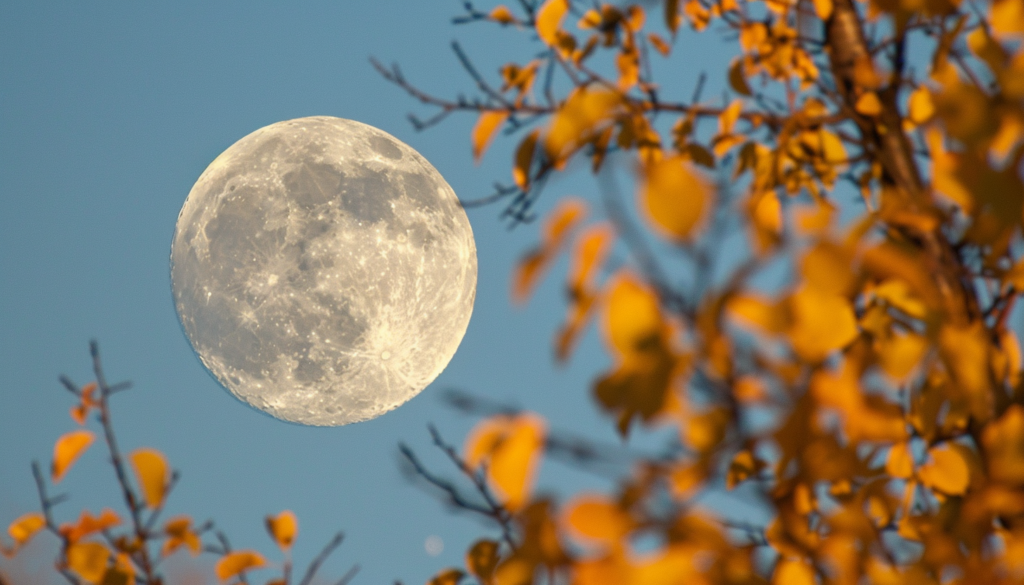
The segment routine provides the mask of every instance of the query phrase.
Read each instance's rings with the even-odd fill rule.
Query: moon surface
[[[374,418],[406,402],[433,381],[449,363],[466,331],[474,303],[477,272],[476,250],[470,223],[455,194],[436,169],[410,147],[385,132],[359,122],[331,117],[310,117],[275,123],[245,136],[213,161],[195,183],[180,212],[171,248],[171,276],[174,301],[183,329],[203,364],[228,391],[246,403],[279,419],[307,425],[336,426]]]

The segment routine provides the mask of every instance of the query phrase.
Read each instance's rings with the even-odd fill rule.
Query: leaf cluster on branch
[[[466,395],[452,398],[455,406],[487,415],[467,438],[461,453],[434,437],[469,483],[450,481],[425,468],[408,449],[414,475],[437,488],[457,508],[475,509],[496,525],[502,537],[477,541],[467,552],[465,567],[445,570],[431,582],[452,585],[471,576],[484,585],[705,583],[709,584],[1010,583],[1024,582],[1024,388],[1019,341],[1010,319],[1024,283],[1024,3],[1019,0],[667,0],[627,5],[575,0],[524,0],[484,11],[467,2],[457,22],[505,28],[531,37],[537,52],[502,66],[494,78],[479,73],[460,44],[453,49],[477,88],[473,97],[441,98],[410,83],[397,66],[376,68],[435,114],[412,122],[422,129],[460,111],[478,116],[470,138],[472,155],[480,159],[498,133],[519,137],[510,165],[511,180],[474,204],[499,203],[512,223],[531,221],[546,180],[583,158],[601,181],[613,157],[634,170],[635,199],[603,189],[595,220],[585,199],[561,196],[541,224],[541,240],[512,271],[512,297],[523,303],[559,255],[569,253],[566,319],[555,331],[554,354],[565,361],[590,322],[596,321],[613,366],[593,384],[592,398],[624,439],[649,429],[675,428],[670,446],[655,456],[636,455],[617,471],[617,488],[608,493],[539,494],[532,488],[543,458],[569,454],[551,422],[531,413],[483,408]],[[669,94],[664,76],[695,64],[675,47],[683,35],[716,35],[733,47],[734,59],[720,75],[725,95],[705,98],[703,74],[689,97]],[[769,520],[736,519],[704,496],[739,497]],[[572,456],[562,459],[590,469],[596,460]],[[610,261],[615,250],[629,255],[624,267]]]
[[[266,580],[267,585],[310,585],[323,562],[343,541],[343,533],[335,534],[298,580],[294,574],[290,552],[299,528],[295,515],[287,510],[265,519],[266,529],[283,556],[282,563],[272,563],[256,550],[233,550],[225,534],[216,529],[212,521],[195,524],[189,515],[178,515],[162,520],[168,498],[179,480],[179,473],[171,468],[162,452],[151,448],[139,448],[126,455],[120,449],[111,418],[110,397],[131,388],[130,383],[108,384],[101,363],[97,343],[90,346],[96,380],[80,387],[64,375],[60,382],[77,400],[70,410],[71,418],[80,427],[63,435],[56,441],[48,480],[37,461],[31,464],[41,510],[24,514],[9,524],[8,533],[13,543],[0,542],[0,553],[13,558],[38,532],[49,532],[59,540],[60,549],[53,567],[72,585],[161,585],[167,582],[162,565],[167,558],[180,550],[186,550],[194,557],[204,553],[216,556],[215,574],[222,583],[249,584],[252,572],[267,569],[279,569],[279,576]],[[79,458],[95,442],[96,434],[88,428],[91,419],[99,426],[116,479],[126,518],[110,507],[96,513],[83,509],[76,521],[59,522],[55,509],[69,498],[67,494],[51,495],[52,488],[59,484]],[[359,569],[355,565],[337,584],[346,585]]]

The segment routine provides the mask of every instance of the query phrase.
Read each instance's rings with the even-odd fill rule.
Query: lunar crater
[[[375,417],[409,400],[433,380],[449,362],[466,330],[474,302],[477,265],[472,231],[453,191],[434,168],[411,148],[378,129],[350,120],[315,116],[264,127],[238,141],[214,161],[200,177],[180,212],[171,250],[171,276],[176,309],[185,332],[204,365],[231,394],[257,408],[286,421],[315,425],[340,425]]]

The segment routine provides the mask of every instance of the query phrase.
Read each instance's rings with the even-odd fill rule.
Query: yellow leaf
[[[828,241],[821,241],[807,251],[801,262],[801,272],[808,285],[825,294],[843,295],[849,292],[854,283],[853,264],[853,255],[847,248]]]
[[[879,342],[879,361],[884,371],[896,381],[902,382],[911,374],[929,348],[929,342],[923,337],[913,333],[892,336]]]
[[[992,26],[994,31],[999,34],[1006,35],[1018,35],[1024,32],[1024,4],[1017,0],[994,0],[992,3],[990,19],[988,21]]]
[[[157,508],[162,504],[165,494],[169,477],[167,463],[163,454],[156,450],[147,448],[136,449],[129,457],[141,487],[144,499],[148,507]]]
[[[774,303],[760,297],[752,295],[738,295],[729,300],[727,307],[729,314],[740,321],[753,325],[765,333],[775,334],[784,332],[790,325],[791,321],[786,307],[780,307],[778,303]]]
[[[578,536],[605,546],[613,546],[631,530],[633,523],[632,519],[613,502],[601,495],[591,494],[576,497],[569,505],[565,517],[565,521],[575,532]]]
[[[89,535],[96,532],[101,531],[120,524],[121,520],[114,511],[106,507],[97,518],[87,511],[82,512],[76,525],[66,524],[60,525],[60,533],[71,543],[76,542]]]
[[[854,340],[858,334],[855,314],[849,301],[842,296],[825,293],[809,287],[804,287],[790,296],[789,302],[794,322],[789,334],[794,351],[804,359],[814,361],[824,359],[828,354],[845,346]]]
[[[687,240],[710,208],[712,194],[711,188],[704,179],[695,172],[688,162],[677,156],[648,165],[640,192],[642,205],[655,228],[668,238],[679,241]]]
[[[732,133],[736,122],[742,112],[743,100],[739,99],[734,99],[722,112],[719,117],[719,134],[724,136]]]
[[[166,556],[171,554],[178,548],[183,545],[187,546],[193,556],[198,555],[201,550],[201,542],[198,535],[191,529],[191,520],[187,515],[173,517],[166,522],[164,530],[168,537],[165,541],[161,555]]]
[[[858,99],[855,105],[855,110],[860,113],[869,116],[876,116],[880,114],[882,110],[882,105],[877,93],[870,91],[861,95]]]
[[[432,578],[428,585],[457,585],[466,575],[462,570],[455,568],[449,568],[443,570]]]
[[[814,569],[806,563],[800,560],[790,559],[780,559],[776,565],[774,573],[771,581],[772,585],[815,585],[816,581]]]
[[[909,444],[904,442],[893,445],[890,449],[886,462],[886,470],[891,476],[904,479],[911,477],[913,473],[914,462],[912,452]]]
[[[475,542],[467,552],[465,563],[470,572],[484,583],[489,582],[499,559],[498,554],[499,544],[495,541],[486,539],[482,539]]]
[[[557,40],[556,32],[558,31],[562,21],[569,9],[568,0],[547,0],[536,13],[536,26],[537,34],[544,43],[550,46],[556,45]]]
[[[514,512],[520,509],[527,503],[541,458],[545,439],[545,422],[533,413],[513,416],[500,415],[483,421],[474,428],[467,438],[465,448],[465,459],[468,466],[475,468],[486,462],[487,477],[499,493],[505,497],[505,507]]]
[[[623,110],[623,100],[619,93],[610,91],[580,87],[572,92],[553,117],[547,132],[544,145],[547,152],[556,168],[562,168],[569,157],[582,146],[599,138]]]
[[[833,0],[814,0],[813,2],[816,13],[821,20],[827,20],[831,15],[833,11]]]
[[[527,254],[517,265],[513,273],[512,290],[512,297],[515,303],[525,302],[543,272],[562,246],[569,232],[585,217],[587,206],[582,200],[574,198],[563,198],[543,223],[540,247]]]
[[[924,485],[948,495],[963,495],[968,488],[970,479],[968,463],[965,459],[963,453],[947,444],[942,444],[929,450],[930,461],[920,468],[918,475]]]
[[[909,98],[908,111],[909,118],[916,124],[923,124],[932,118],[935,112],[934,104],[932,100],[931,93],[926,86],[921,86],[912,92]]]
[[[290,510],[286,510],[275,516],[266,516],[266,525],[269,533],[281,549],[286,550],[290,549],[298,530],[296,517]]]
[[[989,474],[993,481],[1015,486],[1024,486],[1024,407],[1015,403],[1009,407],[999,419],[987,425],[983,433],[983,441]]]
[[[90,583],[99,584],[102,580],[107,570],[108,563],[111,553],[103,544],[95,542],[74,543],[67,548],[65,555],[68,568],[77,574],[84,580]]]
[[[525,191],[530,187],[530,173],[534,155],[535,149],[539,134],[539,130],[535,129],[521,142],[516,151],[514,163],[512,171],[514,181],[519,188]]]
[[[506,121],[509,116],[509,111],[503,110],[501,111],[486,111],[482,112],[472,132],[472,136],[471,141],[474,160],[478,162],[489,145],[497,129]]]
[[[51,471],[52,478],[55,483],[60,481],[71,466],[94,441],[94,436],[92,432],[84,430],[70,432],[60,437],[55,445]]]
[[[749,478],[758,472],[760,467],[750,450],[744,449],[736,454],[730,464],[726,478],[726,488],[731,491],[735,486]]]
[[[516,19],[510,10],[505,5],[499,5],[492,10],[489,15],[490,18],[504,25],[515,23]]]
[[[655,33],[649,33],[648,38],[654,48],[663,56],[668,56],[671,50],[670,45],[660,36]]]
[[[267,563],[263,556],[257,552],[252,550],[243,550],[229,553],[218,560],[215,569],[215,573],[220,580],[225,581],[245,571],[258,568],[264,567]]]
[[[8,534],[13,538],[16,547],[20,547],[29,541],[33,537],[35,533],[45,527],[46,523],[45,518],[42,514],[33,512],[22,515],[11,523],[8,528]]]
[[[657,296],[653,290],[627,272],[620,272],[610,285],[605,309],[604,332],[609,348],[620,356],[628,356],[642,351],[662,335],[664,323]]]

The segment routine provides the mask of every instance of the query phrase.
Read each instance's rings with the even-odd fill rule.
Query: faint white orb
[[[412,148],[380,130],[358,122],[330,117],[310,117],[276,123],[258,130],[236,142],[210,164],[190,192],[179,215],[171,249],[171,280],[176,309],[185,333],[205,367],[235,397],[282,420],[309,425],[336,426],[374,418],[410,400],[438,376],[452,358],[466,330],[474,302],[477,271],[476,250],[470,223],[453,190],[430,164]]]
[[[431,535],[425,540],[424,547],[427,553],[431,556],[438,556],[444,551],[444,542],[438,535]]]

